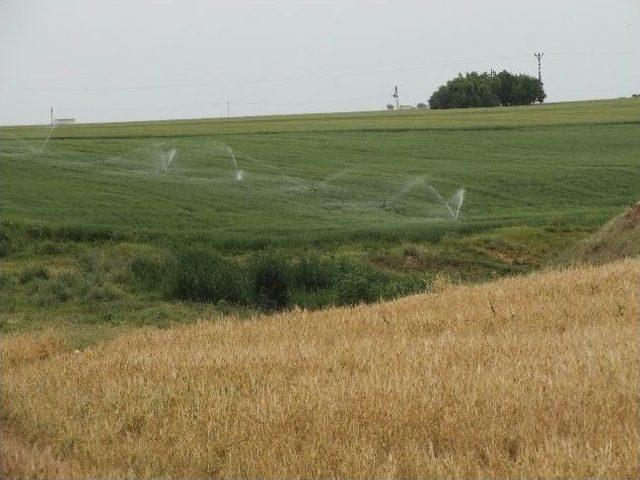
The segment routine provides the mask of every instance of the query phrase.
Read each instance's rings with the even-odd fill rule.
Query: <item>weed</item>
[[[66,273],[50,279],[48,283],[47,288],[51,295],[56,301],[64,303],[72,299],[77,294],[79,283],[77,276],[70,273]]]
[[[83,299],[84,303],[93,306],[97,303],[111,302],[122,298],[126,295],[120,288],[108,282],[101,283],[89,281],[85,286],[84,298]]]
[[[291,274],[290,272],[291,285],[304,291],[309,291],[327,288],[330,284],[331,280],[331,272],[328,264],[316,256],[307,256],[302,258],[291,266]]]
[[[7,289],[13,287],[17,284],[17,280],[14,276],[4,272],[0,272],[0,289]]]
[[[34,245],[33,250],[34,255],[59,255],[67,253],[70,249],[70,245],[66,243],[56,242],[48,240],[41,243]]]
[[[49,278],[49,273],[46,267],[38,266],[29,266],[24,269],[21,273],[19,277],[19,281],[21,284],[25,284],[37,279],[41,280],[45,280]]]
[[[129,269],[145,288],[150,289],[154,289],[161,288],[170,274],[171,267],[166,259],[158,255],[154,255],[138,253],[129,261]]]
[[[3,232],[0,232],[0,258],[4,258],[9,256],[10,255],[12,250],[11,246],[11,240],[7,234]]]

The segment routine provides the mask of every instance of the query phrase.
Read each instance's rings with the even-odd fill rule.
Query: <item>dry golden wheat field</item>
[[[597,267],[584,267],[503,280],[478,286],[440,286],[438,291],[381,304],[312,312],[296,311],[246,320],[229,319],[166,330],[139,330],[79,352],[71,351],[64,337],[54,333],[28,333],[3,339],[3,477],[24,478],[208,478],[370,478],[519,477],[538,478],[617,477],[638,478],[640,443],[639,416],[639,260],[626,260]]]

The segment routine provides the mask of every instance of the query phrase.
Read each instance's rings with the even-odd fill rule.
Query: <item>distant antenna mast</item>
[[[395,100],[396,108],[396,110],[399,110],[399,90],[397,84],[394,89],[394,92],[392,96]]]
[[[538,53],[534,53],[534,55],[537,59],[538,65],[538,75],[539,83],[541,87],[543,86],[542,75],[542,58],[544,54],[543,52],[536,52]],[[542,102],[543,101],[539,102],[542,103]]]

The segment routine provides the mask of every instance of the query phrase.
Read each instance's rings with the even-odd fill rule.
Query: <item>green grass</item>
[[[165,295],[161,270],[153,270],[155,259],[178,259],[183,251],[195,248],[228,257],[250,271],[251,256],[263,252],[286,258],[293,272],[307,257],[321,263],[347,257],[356,266],[331,284],[309,290],[304,279],[295,284],[289,302],[316,307],[337,302],[340,282],[347,282],[357,301],[396,296],[423,288],[441,272],[457,281],[475,281],[535,269],[640,198],[640,101],[628,99],[525,107],[442,111],[380,112],[216,120],[79,125],[56,128],[43,153],[37,154],[48,131],[45,127],[0,128],[1,203],[0,267],[2,271],[0,295],[9,324],[32,327],[43,320],[157,325],[239,308],[222,305],[215,308],[173,300]],[[441,201],[427,188],[431,184],[447,198],[463,187],[466,193],[459,220],[453,222]],[[166,172],[162,167],[163,157],[174,148],[178,154]],[[245,178],[236,182],[231,150]],[[46,268],[48,278],[20,280],[36,273]],[[388,282],[373,292],[365,280],[381,283]],[[144,269],[151,269],[151,278],[138,278]]]

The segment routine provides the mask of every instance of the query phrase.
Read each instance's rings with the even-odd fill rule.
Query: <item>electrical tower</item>
[[[534,55],[537,59],[538,63],[538,75],[539,81],[541,85],[543,84],[542,77],[542,58],[544,54],[543,52],[537,52],[539,53],[534,53]]]
[[[397,84],[394,89],[394,92],[392,96],[395,100],[396,108],[396,110],[399,110],[399,92]]]
[[[542,58],[544,54],[543,52],[536,52],[538,53],[534,53],[534,57],[538,58],[537,59],[538,65],[538,75],[539,83],[541,88],[543,87],[542,72]],[[543,99],[539,99],[540,103],[543,103]]]
[[[540,84],[542,84],[542,58],[544,54],[543,52],[537,52],[539,53],[534,53],[534,55],[537,59],[538,63],[538,76]]]

